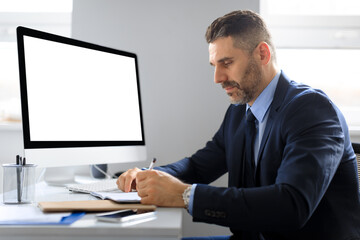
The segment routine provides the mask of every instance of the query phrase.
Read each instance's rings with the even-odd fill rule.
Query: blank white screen
[[[133,58],[74,46],[25,36],[24,41],[28,103],[30,141],[142,141],[142,134],[135,59]]]

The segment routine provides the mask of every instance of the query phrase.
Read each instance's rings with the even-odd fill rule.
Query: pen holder
[[[3,164],[3,202],[6,204],[16,204],[31,203],[35,201],[35,175],[36,165],[32,164],[21,165],[13,164]]]

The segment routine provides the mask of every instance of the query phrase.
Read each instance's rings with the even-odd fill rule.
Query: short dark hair
[[[205,37],[208,43],[212,43],[219,38],[231,36],[234,40],[234,46],[249,52],[251,54],[258,44],[263,41],[267,43],[270,47],[272,58],[275,62],[276,57],[275,48],[274,44],[273,44],[271,35],[267,27],[265,22],[260,15],[252,11],[248,10],[237,10],[239,11],[234,11],[216,19],[207,29]]]

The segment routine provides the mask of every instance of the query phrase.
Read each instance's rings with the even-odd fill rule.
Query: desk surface
[[[157,208],[157,215],[156,219],[132,225],[128,225],[125,223],[108,223],[96,221],[94,214],[87,214],[86,216],[69,226],[0,226],[0,239],[25,239],[29,240],[50,239],[54,240],[67,239],[82,239],[86,240],[93,239],[129,239],[133,240],[142,239],[161,239],[165,240],[175,239],[179,239],[181,236],[182,210],[177,208]],[[86,200],[95,200],[95,198],[88,194],[72,193],[62,187],[52,187],[48,186],[44,183],[39,183],[36,189],[36,201],[63,201]],[[19,205],[19,210],[21,210],[22,205]],[[32,205],[36,208],[36,203]],[[0,197],[2,199],[2,194]]]

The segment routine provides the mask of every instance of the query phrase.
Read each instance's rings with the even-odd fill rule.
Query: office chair
[[[352,146],[356,155],[357,163],[358,174],[359,180],[359,184],[360,182],[360,143],[352,143]],[[360,191],[360,187],[359,185],[359,189]]]

